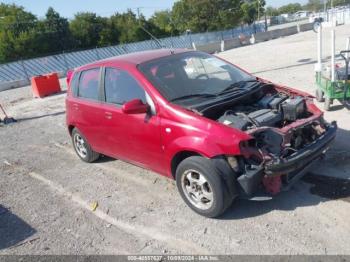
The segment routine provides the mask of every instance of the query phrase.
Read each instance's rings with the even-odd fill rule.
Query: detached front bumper
[[[277,159],[270,162],[265,165],[265,174],[270,175],[270,176],[287,174],[301,169],[306,166],[307,166],[312,162],[322,156],[325,151],[328,150],[329,146],[336,136],[337,126],[336,122],[332,122],[328,127],[325,133],[312,143],[295,153],[283,159]]]

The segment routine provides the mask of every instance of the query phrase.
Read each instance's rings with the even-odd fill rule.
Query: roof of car
[[[80,69],[93,65],[100,65],[107,62],[118,63],[122,62],[123,63],[127,63],[137,65],[142,63],[148,61],[167,56],[174,54],[182,53],[191,51],[188,49],[156,49],[158,50],[153,50],[137,52],[122,55],[109,58],[102,60],[97,61],[83,66],[78,68]]]

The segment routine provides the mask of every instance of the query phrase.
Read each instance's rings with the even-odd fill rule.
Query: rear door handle
[[[112,113],[110,112],[105,112],[105,118],[108,119],[112,119]]]
[[[73,107],[76,111],[77,110],[79,109],[79,105],[75,103],[74,102]]]

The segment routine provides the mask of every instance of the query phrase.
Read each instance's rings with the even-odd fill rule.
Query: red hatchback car
[[[305,93],[255,77],[240,68],[214,56],[201,52],[186,50],[172,50],[163,49],[124,55],[96,62],[76,69],[70,76],[66,101],[67,123],[75,151],[83,161],[92,162],[98,159],[100,155],[111,156],[154,171],[168,177],[175,179],[179,191],[186,204],[196,212],[206,217],[216,217],[223,213],[237,197],[252,198],[262,192],[272,195],[287,189],[307,172],[315,161],[323,155],[335,137],[337,127],[335,122],[327,123],[323,120],[323,113],[313,104],[313,97]]]

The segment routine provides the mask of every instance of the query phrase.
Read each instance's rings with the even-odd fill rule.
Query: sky
[[[117,12],[123,12],[130,8],[136,13],[139,6],[141,12],[147,17],[149,17],[156,11],[167,9],[170,9],[176,0],[98,0],[28,0],[1,0],[1,2],[8,3],[14,3],[25,7],[25,9],[33,13],[39,17],[44,17],[48,7],[51,6],[63,16],[69,18],[73,18],[74,14],[80,11],[90,11],[102,16],[109,16]],[[298,2],[304,4],[308,1],[306,0],[266,0],[268,6],[270,5],[276,7],[293,2]]]

